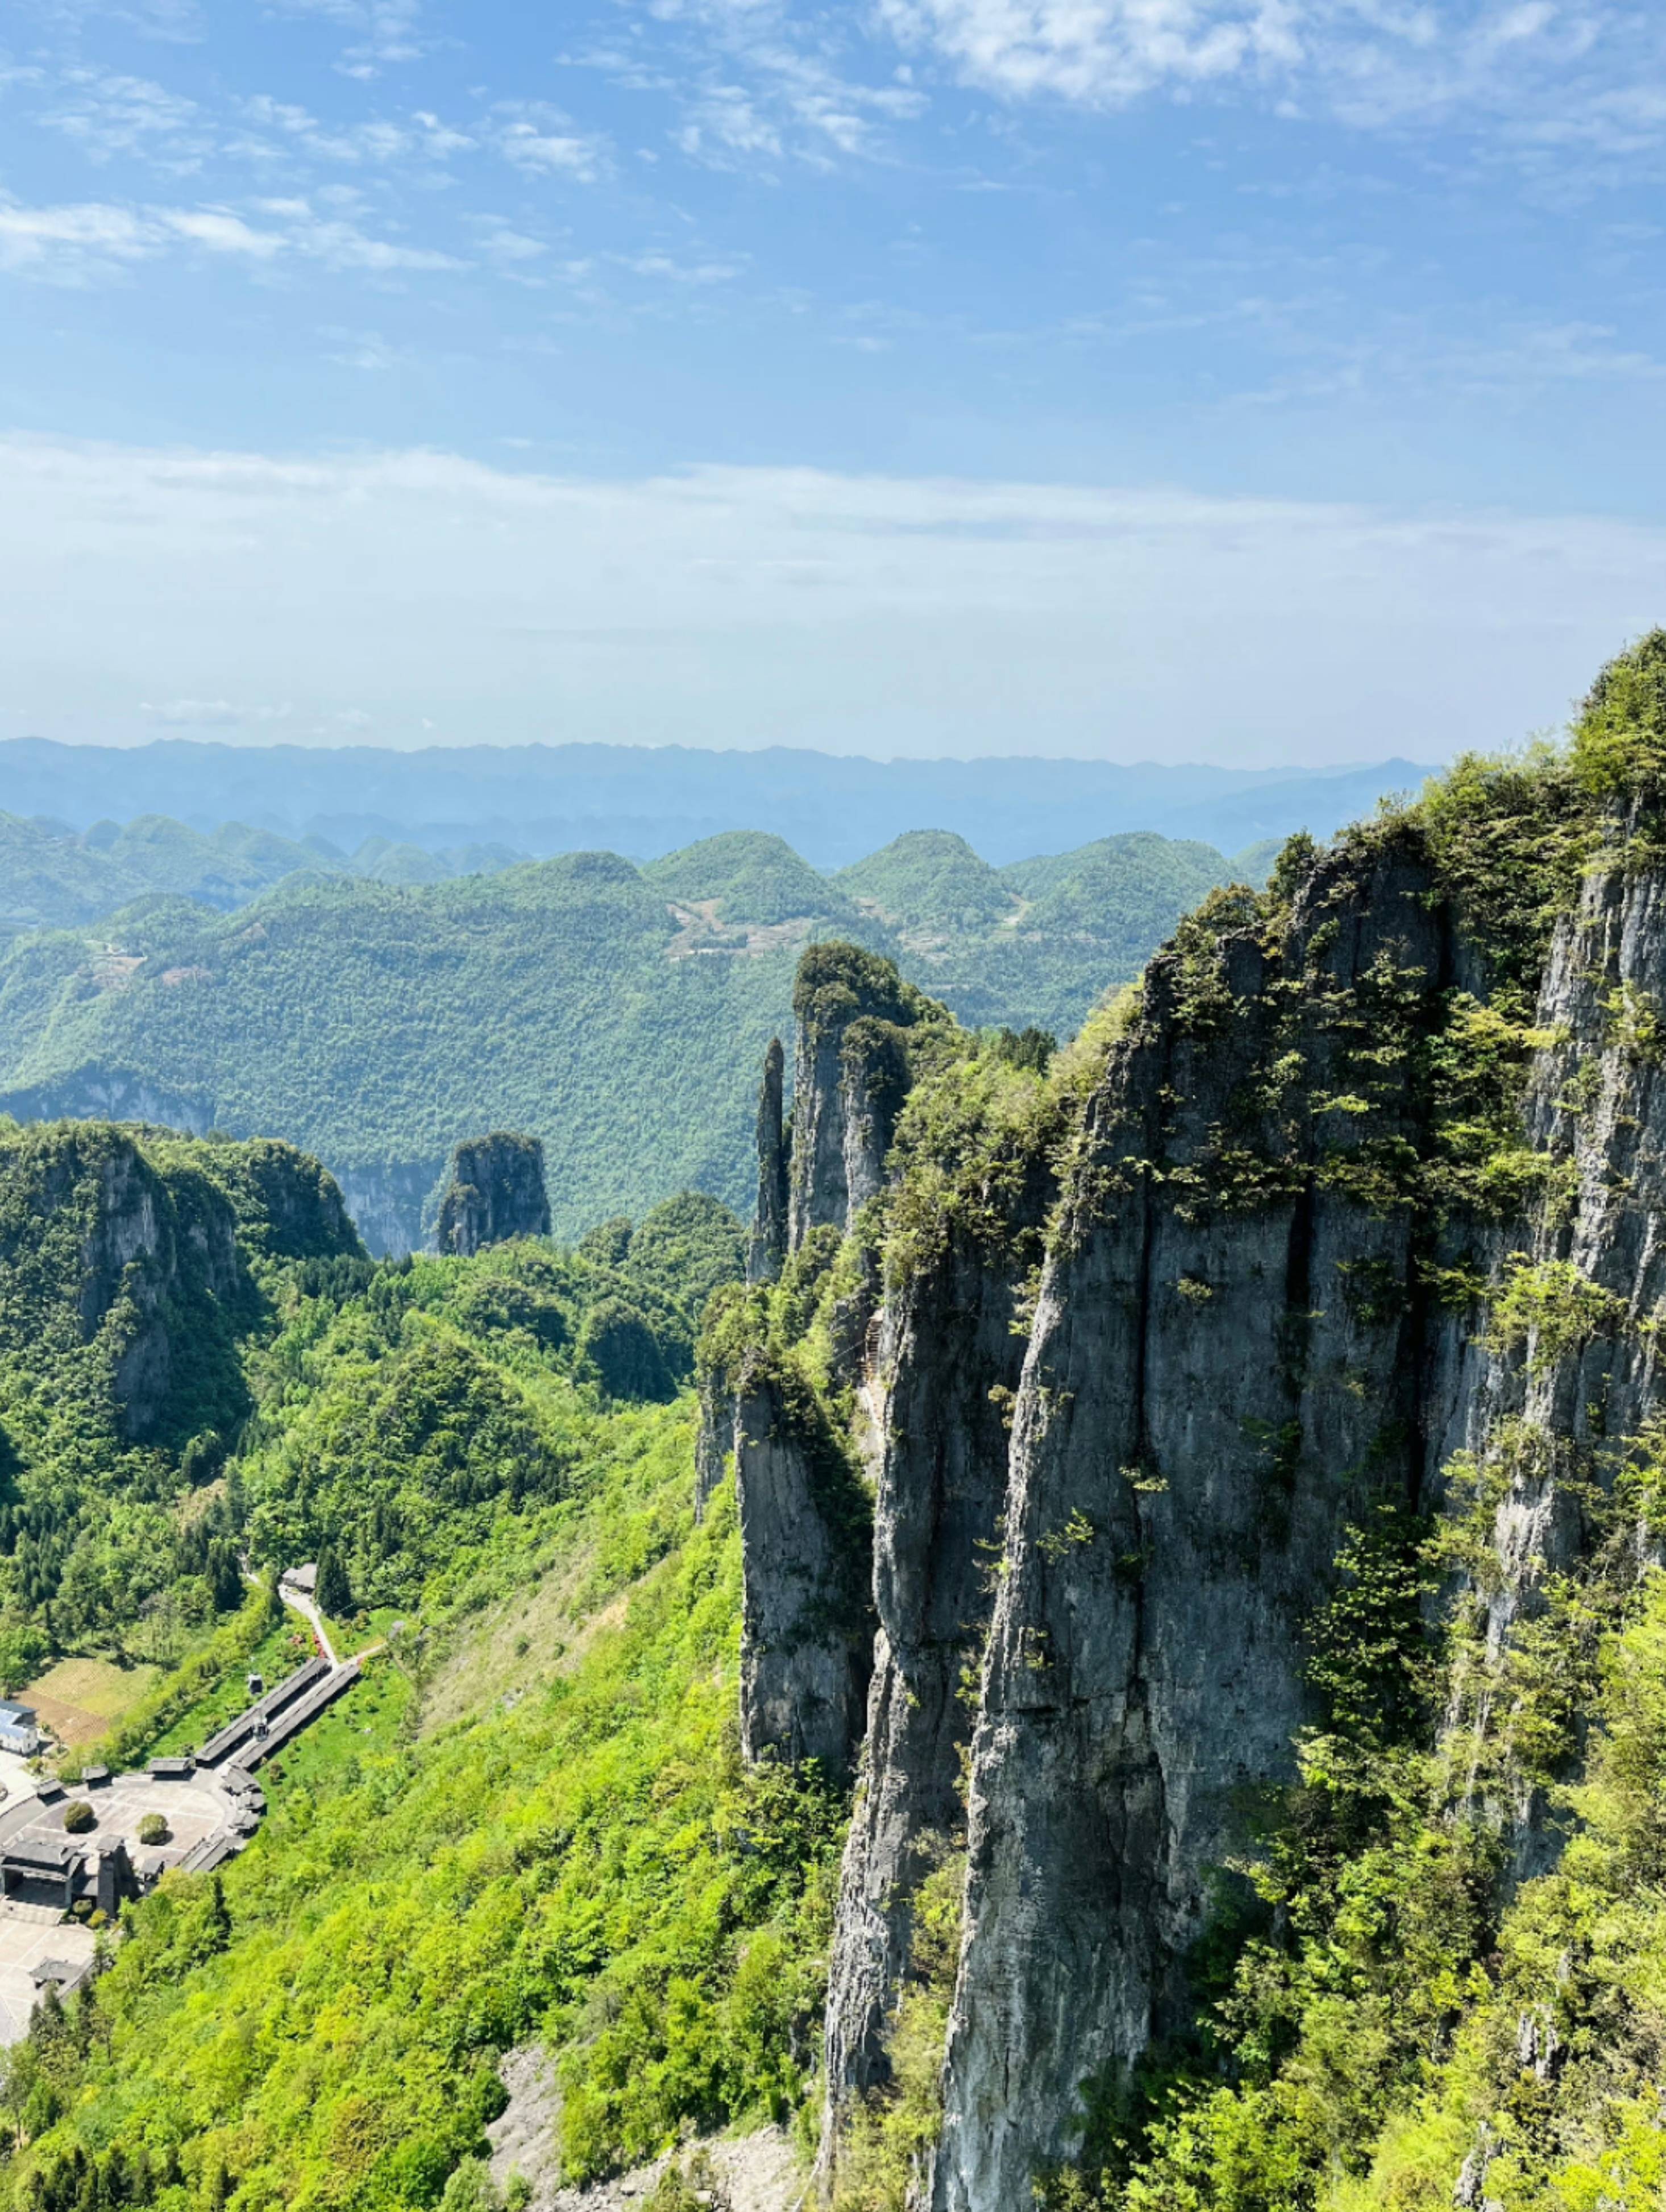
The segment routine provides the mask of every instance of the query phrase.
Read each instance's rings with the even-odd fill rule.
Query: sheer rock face
[[[1492,1528],[1496,1566],[1487,1596],[1486,1662],[1494,1668],[1505,1659],[1516,1626],[1541,1612],[1545,1578],[1566,1570],[1593,1541],[1574,1476],[1610,1482],[1618,1462],[1614,1441],[1633,1436],[1666,1413],[1657,1321],[1666,1287],[1666,1034],[1657,1024],[1666,994],[1666,883],[1656,866],[1637,870],[1620,862],[1584,878],[1577,914],[1558,931],[1539,1000],[1535,1025],[1553,1041],[1535,1056],[1523,1115],[1528,1139],[1558,1159],[1569,1181],[1570,1203],[1495,1239],[1494,1268],[1523,1254],[1534,1267],[1567,1263],[1588,1288],[1588,1325],[1563,1341],[1568,1318],[1547,1313],[1517,1341],[1472,1354],[1478,1374],[1456,1442],[1503,1461],[1508,1474]],[[1487,1808],[1513,1841],[1511,1881],[1528,1880],[1554,1866],[1563,1832],[1533,1794]],[[1490,1694],[1485,1680],[1455,1686],[1464,1725],[1483,1714]],[[1637,1568],[1657,1563],[1639,1529]]]
[[[1303,891],[1279,958],[1247,931],[1221,940],[1213,1008],[1179,949],[1152,963],[1139,1016],[1085,1106],[1028,1336],[1013,1334],[1020,1270],[995,1235],[976,1249],[954,1229],[844,1350],[871,1431],[876,1629],[861,1788],[845,1857],[827,2013],[825,2179],[851,2097],[882,2081],[918,1881],[964,1821],[968,1854],[962,1949],[945,2061],[943,2131],[920,2201],[933,2212],[1015,2212],[1038,2172],[1079,2150],[1086,2087],[1111,2081],[1190,2009],[1183,1965],[1257,1796],[1293,1778],[1295,1739],[1316,1716],[1304,1678],[1306,1624],[1329,1592],[1345,1533],[1384,1498],[1432,1506],[1458,1449],[1505,1462],[1481,1680],[1456,1686],[1450,1726],[1468,1727],[1544,1581],[1590,1542],[1571,1474],[1603,1473],[1602,1441],[1634,1432],[1662,1409],[1655,1313],[1666,1291],[1666,890],[1658,872],[1621,866],[1588,876],[1544,973],[1524,1124],[1570,1195],[1497,1225],[1439,1225],[1419,1180],[1437,1138],[1426,1036],[1449,990],[1487,988],[1411,830],[1323,860]],[[832,1745],[848,1727],[860,1665],[815,1595],[848,1588],[848,1550],[818,1511],[797,1414],[755,1390],[738,1448],[747,1558],[749,1746]],[[850,1018],[800,1033],[791,1240],[848,1214],[877,1189],[906,1075],[878,1023]],[[1432,1295],[1432,1279],[1462,1264],[1498,1286],[1523,1265],[1574,1269],[1584,1321],[1457,1310]],[[1549,1864],[1557,1837],[1528,1799],[1489,1808],[1515,1838],[1517,1879]],[[1012,1206],[1012,1231],[1048,1213],[1040,1187]],[[975,1716],[962,1685],[982,1651]],[[1017,1389],[1009,1439],[1000,1401]]]
[[[742,1739],[747,1758],[818,1759],[830,1772],[848,1773],[860,1741],[873,1652],[871,1510],[821,1409],[787,1389],[787,1378],[756,1364],[745,1375],[728,1377],[744,1564]],[[846,1228],[855,1209],[879,1189],[908,1085],[906,1030],[923,1004],[888,964],[854,947],[812,947],[800,968],[790,1158],[785,1145],[781,1096],[785,1058],[776,1042],[767,1055],[759,1105],[759,1205],[749,1254],[749,1279],[768,1280],[817,1228]],[[830,1354],[838,1384],[862,1388],[878,1280],[866,1273],[832,1315]],[[714,1387],[710,1416],[702,1416],[699,1489],[702,1505],[731,1430]]]
[[[1310,1097],[1347,1089],[1341,1054],[1359,1044],[1353,1012],[1369,1023],[1375,975],[1420,1000],[1449,979],[1446,924],[1416,857],[1389,848],[1362,885],[1312,885],[1284,974],[1307,972],[1295,1004],[1275,991],[1253,939],[1228,940],[1231,1016],[1200,1035],[1173,1017],[1182,977],[1172,957],[1152,964],[1140,1040],[1114,1057],[1089,1114],[1067,1234],[1046,1269],[1016,1411],[1006,1504],[1006,1565],[991,1629],[975,1745],[964,1947],[945,2070],[945,2112],[931,2201],[939,2212],[988,2212],[1026,2202],[1035,2172],[1078,2147],[1083,2084],[1112,2076],[1188,2011],[1181,1960],[1205,1923],[1208,1877],[1241,1841],[1244,1799],[1293,1775],[1293,1737],[1311,1715],[1302,1680],[1302,1623],[1327,1589],[1343,1532],[1386,1487],[1414,1499],[1425,1480],[1432,1363],[1446,1331],[1426,1315],[1411,1210],[1371,1211],[1319,1167],[1318,1155],[1420,1139],[1409,1058],[1399,1091],[1366,1115],[1309,1115],[1296,1144],[1269,1125],[1247,1149],[1280,1161],[1281,1185],[1241,1208],[1195,1200],[1224,1182],[1221,1130],[1245,1110],[1244,1085],[1289,1052]]]
[[[700,1376],[697,1389],[698,1409],[695,1449],[696,1479],[696,1521],[702,1521],[710,1498],[724,1479],[736,1442],[737,1407],[733,1397],[722,1388],[720,1378],[709,1373]]]
[[[27,1243],[56,1237],[67,1218],[77,1248],[77,1260],[40,1290],[44,1301],[64,1303],[82,1344],[100,1343],[108,1357],[111,1392],[125,1437],[150,1443],[164,1432],[171,1392],[180,1362],[212,1364],[225,1325],[253,1326],[260,1310],[242,1243],[276,1257],[361,1253],[335,1183],[313,1159],[270,1140],[151,1158],[134,1135],[118,1127],[70,1122],[47,1132],[0,1166],[8,1184],[6,1213],[27,1224]],[[26,1253],[0,1227],[0,1257],[25,1268]],[[246,1408],[229,1374],[222,1378],[237,1400],[225,1410],[240,1417]]]
[[[841,1078],[843,1037],[850,1016],[817,1022],[800,1021],[794,1059],[793,1119],[790,1176],[788,1250],[799,1250],[812,1229],[828,1224],[844,1230],[850,1216],[845,1155],[845,1094]]]
[[[846,1224],[883,1188],[886,1159],[895,1139],[898,1116],[908,1093],[909,1074],[905,1032],[888,1021],[865,1018],[852,1024],[844,1034],[840,1055],[840,1104]]]
[[[750,1282],[772,1281],[779,1273],[788,1247],[789,1163],[783,1127],[784,1054],[779,1039],[774,1039],[768,1048],[759,1098],[757,1130],[759,1174],[757,1212],[749,1243],[746,1274]]]
[[[436,1248],[442,1253],[467,1257],[491,1245],[520,1237],[548,1236],[550,1224],[541,1140],[532,1137],[502,1132],[458,1144],[452,1155],[447,1185],[441,1202],[436,1229]]]
[[[740,1695],[742,1751],[749,1763],[773,1757],[794,1765],[813,1759],[832,1778],[848,1776],[861,1735],[874,1632],[866,1593],[870,1561],[862,1500],[818,1425],[818,1408],[793,1402],[779,1379],[757,1370],[742,1377],[737,1401],[735,1437],[737,1499],[745,1561]]]
[[[970,1694],[992,1606],[1008,1444],[1002,1412],[1019,1381],[1025,1340],[1012,1327],[1022,1269],[1017,1244],[994,1256],[958,1236],[883,1309],[873,1360],[878,1440],[874,1595],[879,1620],[861,1790],[845,1853],[826,2012],[824,2171],[836,2160],[837,2130],[851,2096],[889,2077],[886,2045],[909,1952],[913,1894],[940,1854],[958,1842],[964,1819],[958,1793],[974,1711]],[[1051,1186],[1039,1173],[1014,1211],[1013,1230],[1039,1226]]]
[[[240,1271],[231,1206],[217,1194],[202,1194],[187,1219],[180,1222],[162,1182],[131,1140],[119,1137],[105,1142],[96,1170],[91,1224],[86,1238],[80,1304],[82,1338],[88,1342],[110,1321],[119,1303],[126,1310],[116,1318],[112,1385],[125,1435],[143,1442],[155,1433],[173,1377],[175,1347],[167,1311],[188,1260],[180,1244],[188,1244],[197,1278],[213,1297],[224,1302],[234,1297]],[[69,1156],[63,1199],[74,1203],[73,1184],[82,1162]]]

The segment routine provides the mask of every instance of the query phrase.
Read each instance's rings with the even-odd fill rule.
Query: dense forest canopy
[[[168,857],[155,894],[82,927],[21,937],[0,963],[0,1105],[30,1117],[108,1113],[289,1139],[319,1156],[341,1181],[373,1249],[416,1245],[431,1225],[426,1212],[453,1144],[488,1127],[516,1127],[544,1139],[555,1229],[570,1237],[617,1211],[639,1214],[670,1189],[700,1188],[739,1209],[751,1201],[752,1072],[769,1037],[788,1024],[793,963],[807,940],[852,935],[898,962],[969,1023],[1073,1032],[1108,981],[1126,979],[1190,905],[1233,871],[1219,852],[1146,835],[1110,839],[1033,868],[994,872],[955,838],[905,837],[844,880],[821,877],[778,838],[751,831],[714,837],[641,868],[608,854],[579,854],[437,884],[353,879],[337,869],[294,872],[229,914],[178,894],[203,882],[173,865],[189,832],[170,842],[155,823],[135,824],[109,851],[131,873],[142,850]],[[946,909],[945,856],[982,889]],[[73,849],[65,867],[104,856]]]

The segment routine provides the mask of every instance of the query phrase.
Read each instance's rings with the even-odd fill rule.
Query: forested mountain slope
[[[608,1222],[573,1254],[523,1240],[482,1253],[465,1275],[436,1262],[380,1273],[364,1254],[333,1181],[308,1157],[273,1141],[199,1140],[138,1125],[0,1123],[0,1667],[9,1685],[51,1651],[105,1644],[147,1657],[167,1657],[180,1632],[242,1602],[238,1555],[283,1567],[332,1546],[360,1589],[392,1602],[412,1595],[463,1526],[502,1496],[556,1495],[560,1465],[477,1364],[405,1322],[447,1300],[473,1339],[535,1349],[551,1371],[610,1397],[668,1402],[689,1378],[700,1308],[711,1289],[742,1269],[739,1224],[715,1200],[694,1194],[666,1200],[638,1224]],[[331,1331],[344,1304],[410,1357],[369,1358],[361,1330]],[[493,1468],[447,1496],[464,1434]],[[317,1387],[289,1393],[290,1361],[318,1348]],[[289,1450],[259,1457],[277,1405]],[[229,1492],[221,1480],[240,1449],[243,1464]],[[429,1450],[431,1420],[445,1437]]]
[[[90,923],[143,896],[178,895],[222,911],[240,906],[290,875],[307,871],[399,883],[439,882],[462,874],[489,872],[526,857],[510,848],[476,845],[432,852],[379,838],[364,840],[350,855],[318,836],[298,842],[232,822],[204,834],[162,816],[145,816],[122,825],[105,820],[78,834],[62,823],[0,813],[0,939],[26,929]]]
[[[319,835],[344,852],[374,836],[435,850],[483,842],[510,844],[538,857],[601,848],[645,858],[667,854],[703,836],[739,830],[781,836],[820,869],[839,869],[921,823],[949,828],[998,864],[1136,829],[1207,842],[1228,851],[1304,826],[1322,836],[1373,805],[1380,793],[1414,789],[1429,769],[1402,758],[1333,771],[1024,757],[879,761],[781,746],[754,750],[598,744],[432,746],[405,751],[385,746],[259,745],[171,738],[134,747],[72,745],[28,738],[0,740],[0,802],[16,814],[57,817],[82,830],[107,815],[167,814],[201,828],[234,819],[297,839]]]
[[[958,840],[932,833],[902,839],[848,881],[828,882],[777,838],[740,832],[708,840],[640,869],[612,855],[586,854],[416,889],[300,873],[229,915],[179,897],[140,901],[94,927],[24,938],[0,962],[0,1106],[24,1117],[134,1115],[193,1130],[282,1136],[325,1159],[373,1249],[398,1252],[426,1238],[451,1146],[492,1127],[516,1127],[544,1140],[555,1230],[569,1237],[614,1212],[641,1212],[671,1189],[700,1187],[737,1206],[750,1200],[751,1072],[768,1037],[788,1022],[793,963],[806,940],[839,932],[893,954],[971,1022],[1073,1031],[1107,981],[1125,977],[1230,865],[1209,848],[1137,835],[1008,872],[990,871]],[[978,878],[983,896],[945,908],[945,870]]]
[[[28,2042],[0,2056],[0,2201],[23,2208],[435,2205],[504,2101],[494,2065],[508,2044],[541,2035],[562,2050],[563,2156],[575,2174],[604,2169],[743,2113],[788,2115],[807,2080],[842,1806],[816,1778],[745,1771],[735,1742],[739,1548],[726,1496],[695,1527],[690,1365],[698,1304],[739,1268],[739,1226],[707,1200],[673,1200],[637,1226],[612,1222],[580,1252],[522,1239],[462,1259],[366,1261],[317,1166],[290,1152],[84,1125],[5,1132],[0,1146],[0,1436],[9,1455],[4,1613],[10,1686],[55,1653],[158,1655],[166,1626],[175,1662],[106,1747],[119,1761],[198,1742],[251,1662],[287,1664],[271,1584],[283,1564],[319,1559],[344,1649],[375,1645],[366,1675],[264,1776],[272,1809],[251,1847],[217,1879],[175,1875],[131,1912],[111,1971],[66,2014],[49,2003]],[[131,1352],[143,1340],[179,1386],[134,1405]],[[264,1579],[246,1601],[240,1556]]]

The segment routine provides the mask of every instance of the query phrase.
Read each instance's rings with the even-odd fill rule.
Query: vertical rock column
[[[788,1246],[789,1165],[783,1129],[784,1052],[778,1037],[768,1046],[759,1097],[757,1122],[758,1176],[757,1210],[748,1249],[747,1279],[751,1282],[770,1281],[778,1275]]]
[[[1025,1340],[1012,1327],[1021,1277],[1053,1187],[1043,1163],[1037,1162],[1013,1209],[1010,1237],[999,1255],[982,1250],[962,1231],[952,1231],[929,1264],[894,1293],[881,1316],[873,1382],[879,1401],[880,1445],[874,1532],[874,1590],[879,1624],[861,1790],[846,1850],[834,1936],[825,2031],[826,2106],[819,2171],[826,2182],[836,2172],[841,2131],[852,2099],[890,2077],[887,2046],[910,1954],[914,1894],[940,1855],[963,1837],[962,1767],[974,1717],[967,1677],[980,1659],[993,1597],[1008,1453],[1004,1413],[1019,1380]]]
[[[739,1377],[735,1431],[737,1495],[745,1567],[741,1664],[741,1751],[750,1763],[772,1757],[796,1765],[813,1759],[831,1778],[848,1778],[860,1742],[872,1659],[871,1534],[866,1501],[818,1407],[808,1393],[755,1358]]]
[[[452,1155],[447,1183],[440,1204],[436,1230],[436,1247],[441,1252],[467,1257],[489,1246],[517,1237],[548,1236],[550,1225],[542,1143],[536,1138],[505,1131],[458,1144]]]

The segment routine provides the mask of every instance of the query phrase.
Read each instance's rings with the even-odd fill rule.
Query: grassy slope
[[[283,1763],[266,1827],[223,1881],[232,1931],[223,1947],[204,1927],[207,1884],[177,1881],[142,1910],[99,1998],[109,2041],[59,2068],[52,2100],[65,2107],[0,2184],[23,2203],[33,2172],[62,2167],[76,2146],[163,2167],[173,2149],[182,2179],[149,2200],[169,2209],[212,2202],[222,2172],[243,2209],[432,2205],[498,2103],[492,2063],[498,2050],[540,2033],[560,2051],[569,2168],[578,2175],[653,2152],[688,2127],[787,2111],[799,2095],[816,2011],[842,1809],[816,1788],[739,1768],[734,1725],[739,1625],[739,1544],[727,1491],[701,1530],[691,1526],[691,1407],[600,1416],[567,1500],[513,1521],[429,1587],[423,1616],[447,1652],[445,1719],[424,1734],[411,1681],[386,1661]],[[510,1644],[460,1710],[454,1686],[471,1650],[547,1578],[560,1583],[571,1649]]]

